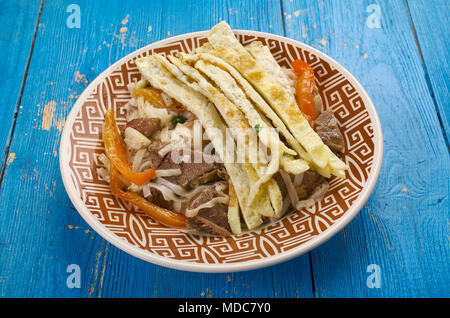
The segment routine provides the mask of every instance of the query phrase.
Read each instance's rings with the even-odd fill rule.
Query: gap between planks
[[[420,45],[414,25],[414,24],[408,4],[408,0],[404,0],[404,4],[405,4],[409,19],[411,27],[419,54],[420,58],[422,62],[422,67],[424,71],[425,78],[428,89],[429,90],[438,119],[443,137],[449,153],[450,153],[450,145],[446,131],[445,131],[441,116],[434,92],[429,75],[429,73],[425,63]]]
[[[280,7],[281,15],[283,30],[283,36],[286,36],[286,27],[284,17],[284,11],[283,4],[283,0],[280,0]]]
[[[35,25],[34,32],[29,53],[24,74],[21,85],[18,98],[15,106],[12,125],[8,137],[4,155],[0,172],[0,189],[2,184],[2,183],[7,163],[10,148],[15,128],[15,125],[17,120],[18,112],[20,105],[24,89],[27,77],[34,46],[40,19],[41,14],[44,2],[44,0],[41,0],[37,20]]]

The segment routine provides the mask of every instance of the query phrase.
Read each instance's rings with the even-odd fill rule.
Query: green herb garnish
[[[257,124],[257,126],[256,124],[254,128],[257,134],[260,132],[260,124]]]
[[[173,124],[182,123],[186,122],[187,118],[183,116],[179,115],[181,116],[175,116],[171,121]]]

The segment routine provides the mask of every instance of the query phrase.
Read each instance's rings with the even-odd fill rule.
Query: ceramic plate
[[[337,118],[345,140],[345,150],[343,159],[349,167],[346,179],[331,178],[329,192],[311,208],[291,213],[277,222],[253,231],[226,238],[187,234],[162,226],[133,207],[112,195],[107,184],[99,179],[96,172],[100,164],[97,156],[104,152],[101,134],[105,111],[111,107],[115,108],[118,125],[125,125],[125,112],[123,107],[131,97],[127,90],[127,84],[140,80],[140,75],[134,62],[135,58],[154,53],[172,54],[181,51],[189,53],[206,42],[206,31],[180,35],[148,45],[123,58],[111,66],[94,80],[77,100],[66,121],[60,147],[60,166],[63,182],[69,197],[79,213],[96,232],[117,247],[132,255],[159,265],[188,271],[209,272],[225,272],[249,270],[281,262],[302,254],[324,242],[340,230],[355,217],[368,198],[377,180],[382,160],[382,131],[376,111],[365,90],[349,72],[328,56],[307,45],[287,38],[260,32],[239,30],[234,32],[244,46],[258,39],[269,47],[279,64],[289,67],[292,60],[301,59],[310,64],[315,72],[315,79],[326,109],[332,109]]]

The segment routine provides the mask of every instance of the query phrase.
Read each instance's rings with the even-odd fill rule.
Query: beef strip
[[[323,111],[318,117],[315,121],[316,132],[320,137],[325,144],[334,152],[342,152],[344,149],[344,140],[338,126],[338,122],[334,114],[330,111]]]
[[[224,167],[219,167],[221,168],[215,169],[205,173],[198,177],[193,179],[189,184],[191,188],[194,188],[200,185],[213,182],[219,180],[225,180],[227,179],[227,175]]]
[[[150,187],[150,192],[151,194],[147,199],[156,205],[165,209],[172,210],[173,210],[173,203],[174,202],[165,200],[165,199],[162,193],[158,189]]]
[[[212,189],[207,189],[201,192],[200,192],[192,197],[189,204],[189,209],[194,209],[207,202],[219,196],[219,194],[216,190]]]
[[[307,170],[309,171],[304,172],[302,182],[301,184],[296,186],[295,188],[300,200],[307,199],[314,191],[317,187],[325,182],[326,182],[325,178],[316,172],[311,170]]]
[[[136,118],[127,123],[126,127],[130,127],[135,129],[147,137],[150,137],[152,134],[161,129],[161,120],[158,118]]]
[[[149,155],[152,163],[152,167],[153,169],[157,169],[161,164],[164,158],[163,156],[160,156],[158,152],[165,146],[165,144],[157,143],[155,144],[150,145],[149,149]]]
[[[181,174],[177,176],[165,177],[168,181],[182,186],[188,189],[192,189],[198,185],[225,179],[227,175],[223,163],[213,162],[215,161],[213,156],[201,153],[203,160],[197,164],[194,160],[197,151],[191,151],[191,158],[190,162],[184,162],[178,163],[174,162],[171,153],[169,153],[165,156],[161,157],[158,152],[162,147],[162,145],[154,145],[149,148],[150,156],[154,169],[174,169],[178,168],[181,169]]]
[[[169,154],[169,160],[164,160],[161,165],[159,169],[170,169],[178,167],[180,168],[182,173],[178,176],[167,177],[166,179],[171,182],[178,184],[186,188],[191,189],[198,185],[219,180],[221,176],[225,176],[225,169],[222,163],[209,163],[205,162],[199,163],[188,163],[182,162],[179,164],[174,164]]]
[[[191,152],[191,162],[174,163],[170,152],[164,156],[160,156],[158,152],[166,145],[160,144],[154,144],[149,147],[150,158],[154,169],[171,169],[180,168],[182,173],[180,176],[164,177],[168,181],[182,186],[189,189],[203,184],[227,179],[227,174],[223,164],[214,162],[212,156],[202,153],[203,159],[201,163],[194,163],[195,153]],[[229,236],[231,231],[228,221],[227,213],[228,209],[227,205],[223,204],[216,204],[215,206],[199,210],[197,215],[187,220],[188,226],[199,231],[215,235]],[[189,208],[193,209],[204,203],[209,201],[219,194],[214,190],[206,190],[199,193],[192,198],[189,203]],[[148,199],[157,205],[170,210],[173,210],[173,202],[165,200],[161,192],[157,189],[151,188],[151,195]]]
[[[199,210],[197,215],[193,217],[187,218],[187,225],[191,228],[214,235],[227,236],[231,236],[231,229],[228,220],[227,213],[228,209],[227,205],[219,203],[210,208],[204,208]],[[214,190],[206,190],[199,193],[192,198],[189,205],[189,209],[193,209],[211,200],[220,194]]]

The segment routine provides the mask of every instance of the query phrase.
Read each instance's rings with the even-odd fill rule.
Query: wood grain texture
[[[418,43],[426,72],[428,83],[432,91],[434,100],[438,109],[442,126],[445,132],[448,142],[450,135],[450,53],[450,27],[450,2],[443,0],[424,1],[424,0],[411,0],[406,2],[411,16],[413,26],[416,33]]]
[[[374,103],[380,117],[384,135],[384,160],[378,183],[369,200],[358,216],[339,234],[311,253],[316,297],[449,297],[449,255],[448,232],[449,157],[424,72],[405,4],[401,1],[353,1],[351,5],[346,1],[283,1],[287,36],[304,42],[323,51],[334,58],[352,72],[365,88]],[[366,283],[369,275],[366,271],[369,264],[378,264],[381,270],[381,288],[369,289]],[[371,13],[366,11],[370,4],[377,4],[381,10],[381,28],[369,28],[366,22]]]
[[[40,5],[42,1],[30,1],[22,0],[20,1],[2,1],[0,4],[0,23],[2,30],[0,33],[0,78],[0,95],[2,98],[2,103],[0,115],[0,122],[3,123],[0,127],[0,152],[4,165],[9,158],[3,156],[10,141],[15,114],[19,106],[20,98],[20,94],[26,73],[27,66],[27,62],[31,53],[31,49],[33,38],[37,24]]]
[[[207,29],[224,18],[235,28],[250,29],[283,34],[280,1],[191,1],[181,6],[179,1],[145,1],[137,2],[109,1],[107,6],[98,1],[77,1],[81,9],[81,29],[69,29],[66,25],[66,7],[73,2],[45,1],[42,12],[27,80],[22,97],[23,108],[19,112],[10,151],[15,154],[15,159],[7,166],[0,194],[0,240],[1,244],[0,254],[1,274],[0,295],[11,297],[260,297],[288,296],[309,298],[312,294],[308,257],[304,256],[281,265],[245,273],[223,274],[209,274],[187,273],[160,267],[139,260],[117,249],[99,237],[78,215],[66,194],[60,177],[57,154],[61,132],[65,118],[79,95],[96,76],[117,60],[140,47],[169,36]],[[68,264],[78,264],[81,269],[81,289],[69,289],[66,285]]]

